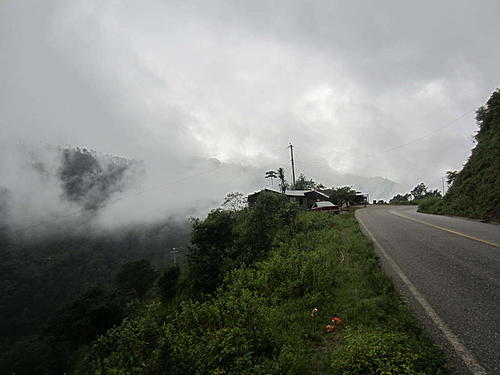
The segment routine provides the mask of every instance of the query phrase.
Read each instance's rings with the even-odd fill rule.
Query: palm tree
[[[277,175],[280,180],[280,185],[279,185],[282,192],[285,193],[286,189],[288,188],[288,184],[285,178],[285,172],[283,168],[281,166],[277,171]]]
[[[277,173],[276,175],[276,171],[270,170],[265,173],[265,178],[271,178],[271,184],[273,187],[273,180],[274,178],[278,178]]]

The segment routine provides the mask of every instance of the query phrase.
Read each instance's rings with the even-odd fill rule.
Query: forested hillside
[[[451,171],[448,175],[451,186],[443,199],[434,198],[422,201],[419,207],[419,211],[429,213],[447,214],[495,221],[500,222],[500,90],[496,90],[491,96],[485,105],[477,110],[476,117],[479,129],[475,137],[477,144],[463,169],[457,173]]]
[[[90,293],[93,300],[111,298],[113,286],[101,287],[110,283],[123,265],[129,262],[144,259],[158,270],[172,263],[170,251],[174,247],[181,249],[177,259],[184,261],[191,232],[191,224],[185,220],[168,217],[149,223],[122,225],[102,228],[94,222],[102,210],[116,194],[127,190],[143,172],[141,162],[104,155],[80,148],[35,148],[20,144],[16,149],[19,153],[16,167],[22,166],[24,175],[43,182],[28,187],[22,180],[17,185],[36,199],[40,200],[38,188],[46,186],[57,194],[54,201],[71,210],[60,215],[40,212],[38,221],[29,221],[30,216],[23,215],[23,195],[18,191],[0,186],[0,330],[1,334],[0,347],[3,354],[14,348],[9,354],[20,356],[19,348],[28,352],[33,351],[33,345],[40,348],[41,342],[36,337],[46,329],[48,323],[61,308]]]
[[[170,250],[174,247],[186,249],[190,233],[190,225],[186,223],[178,223],[171,219],[160,223],[120,229],[109,233],[68,234],[50,237],[34,242],[17,242],[15,236],[11,237],[5,233],[0,245],[0,328],[3,338],[13,338],[29,334],[37,333],[50,314],[66,303],[70,302],[90,286],[110,280],[122,264],[128,261],[144,258],[158,266],[168,264],[171,260]]]
[[[205,220],[194,220],[192,240],[186,269],[170,268],[159,275],[150,268],[147,262],[134,262],[121,269],[114,282],[115,293],[110,287],[91,290],[58,312],[51,320],[41,336],[6,350],[0,363],[0,370],[18,374],[166,374],[364,374],[369,373],[442,374],[442,356],[423,333],[380,268],[369,242],[362,234],[352,214],[334,216],[318,212],[300,212],[281,195],[262,193],[251,209],[213,210]],[[123,295],[130,302],[123,308]],[[151,282],[159,276],[155,287]]]
[[[96,340],[88,349],[77,368],[76,374],[136,373],[141,374],[354,374],[378,373],[441,374],[441,356],[422,332],[379,267],[370,244],[362,234],[352,214],[333,216],[326,213],[299,212],[282,197],[274,194],[261,194],[252,209],[233,212],[216,210],[194,226],[192,251],[188,271],[189,283],[180,281],[177,285],[177,297],[148,304],[147,308]],[[191,292],[183,292],[187,284]]]

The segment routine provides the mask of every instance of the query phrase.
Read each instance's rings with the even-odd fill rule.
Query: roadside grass
[[[267,258],[250,266],[236,269],[226,274],[223,284],[214,296],[201,301],[184,300],[172,314],[172,305],[166,308],[158,303],[151,304],[141,316],[126,321],[100,338],[93,346],[77,373],[110,374],[150,374],[159,373],[182,374],[443,374],[443,356],[422,331],[414,317],[402,302],[391,282],[381,269],[370,241],[362,234],[353,214],[336,215],[308,212],[299,214],[291,236],[288,228],[280,232],[274,240],[273,250]],[[343,322],[334,327],[332,332],[326,332],[326,325],[332,325],[332,316],[338,316]],[[317,308],[317,315],[311,316],[312,308]]]

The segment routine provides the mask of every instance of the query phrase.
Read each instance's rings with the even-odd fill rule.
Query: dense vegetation
[[[410,193],[402,194],[397,194],[388,202],[392,205],[417,205],[421,202],[425,200],[432,199],[438,199],[442,197],[441,192],[436,189],[434,190],[428,190],[428,187],[422,182],[417,185]]]
[[[17,375],[33,373],[44,374],[71,372],[78,374],[356,374],[376,373],[436,374],[441,372],[442,359],[399,298],[389,279],[382,272],[369,242],[361,233],[352,214],[334,216],[322,213],[298,212],[279,195],[262,193],[253,209],[235,210],[215,210],[204,220],[194,220],[191,251],[187,267],[180,271],[172,267],[163,272],[156,286],[141,298],[137,292],[122,295],[131,287],[118,283],[123,277],[117,276],[117,289],[103,288],[91,291],[58,313],[45,332],[48,349],[38,341],[23,344],[10,354],[10,363],[1,370],[15,370]],[[47,360],[18,361],[30,344],[42,357],[57,349],[65,359],[54,366]],[[151,272],[140,272],[148,266],[143,262],[121,270],[133,276],[140,286]],[[101,317],[90,321],[83,321],[77,316]],[[130,299],[125,309],[121,308],[123,298]],[[98,336],[90,345],[88,338]]]
[[[296,190],[308,190],[315,189],[329,196],[328,200],[334,204],[341,206],[339,207],[354,205],[362,205],[367,204],[367,197],[360,192],[352,189],[352,186],[332,187],[328,188],[321,183],[318,183],[313,180],[308,178],[302,173],[296,179],[295,184],[291,184],[286,180],[284,169],[280,167],[276,171],[272,170],[265,172],[265,178],[275,179],[279,179],[279,184],[278,184],[280,191],[284,193],[287,189]]]
[[[477,144],[463,169],[457,173],[452,171],[448,175],[451,186],[443,199],[430,199],[422,201],[418,208],[420,212],[454,215],[489,220],[500,222],[500,90],[497,89],[491,96],[485,106],[479,108],[476,113],[476,119],[480,128],[475,137]]]
[[[191,233],[190,223],[167,218],[153,223],[118,227],[112,230],[97,229],[92,220],[116,192],[124,190],[132,182],[130,176],[141,172],[140,163],[120,158],[100,155],[85,149],[32,149],[22,145],[21,154],[27,158],[22,164],[45,182],[51,177],[61,185],[61,199],[73,202],[80,208],[65,217],[63,222],[53,222],[51,217],[38,223],[21,225],[14,220],[16,207],[13,196],[16,192],[0,186],[0,333],[0,374],[9,374],[13,367],[18,374],[61,373],[75,350],[120,322],[130,311],[130,303],[143,297],[149,287],[129,287],[125,281],[134,277],[133,271],[153,267],[158,270],[170,264],[170,250],[174,247],[185,250],[178,257],[183,262]],[[50,158],[37,157],[45,151],[60,157],[59,168],[45,161]],[[137,265],[131,270],[126,268],[127,264]]]
[[[188,223],[178,223],[172,220],[165,220],[164,222],[121,229],[110,232],[60,235],[56,238],[51,236],[32,242],[23,242],[7,233],[0,242],[0,330],[2,334],[2,348],[10,347],[13,341],[40,333],[51,315],[64,305],[70,303],[80,296],[85,299],[85,292],[95,292],[94,286],[110,282],[125,263],[144,258],[159,268],[170,263],[171,259],[169,251],[172,247],[187,248],[191,228]],[[102,293],[107,293],[107,286]]]
[[[440,372],[442,358],[422,332],[379,267],[370,244],[361,233],[353,216],[349,214],[334,217],[328,214],[299,212],[284,196],[262,193],[252,209],[242,208],[241,193],[227,196],[222,209],[213,210],[204,220],[193,219],[189,228],[171,221],[105,233],[82,232],[36,238],[35,242],[19,238],[5,225],[1,232],[2,330],[5,334],[0,357],[0,373],[11,374],[187,374],[252,374],[377,373],[386,372],[411,374]],[[84,211],[94,211],[108,199],[110,190],[99,183],[79,185],[75,174],[71,192]],[[191,243],[184,267],[168,266],[164,254],[172,247],[182,247],[191,232]],[[84,151],[75,158],[98,182],[107,180]],[[92,200],[90,191],[101,192],[102,200]]]

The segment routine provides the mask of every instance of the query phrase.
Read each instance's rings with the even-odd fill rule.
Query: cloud
[[[494,46],[500,27],[496,19],[500,5],[493,0],[477,4],[465,1],[423,2],[409,4],[391,1],[376,2],[304,1],[151,1],[146,4],[126,1],[48,1],[39,4],[27,1],[1,2],[0,43],[2,67],[0,74],[0,137],[4,141],[84,146],[101,152],[146,161],[149,171],[143,183],[145,187],[176,186],[168,199],[157,193],[141,205],[151,212],[167,207],[182,208],[194,202],[216,202],[225,191],[251,190],[263,183],[257,176],[269,168],[289,165],[288,142],[296,146],[297,170],[329,186],[345,180],[340,175],[381,176],[400,183],[404,192],[423,180],[433,188],[440,188],[441,177],[447,169],[459,169],[469,154],[475,129],[474,109],[483,104],[500,79],[496,64],[500,53]],[[197,175],[212,167],[208,159],[215,158],[233,167],[222,168],[221,176],[207,175],[168,186],[177,178]],[[109,217],[136,208],[123,200]]]

